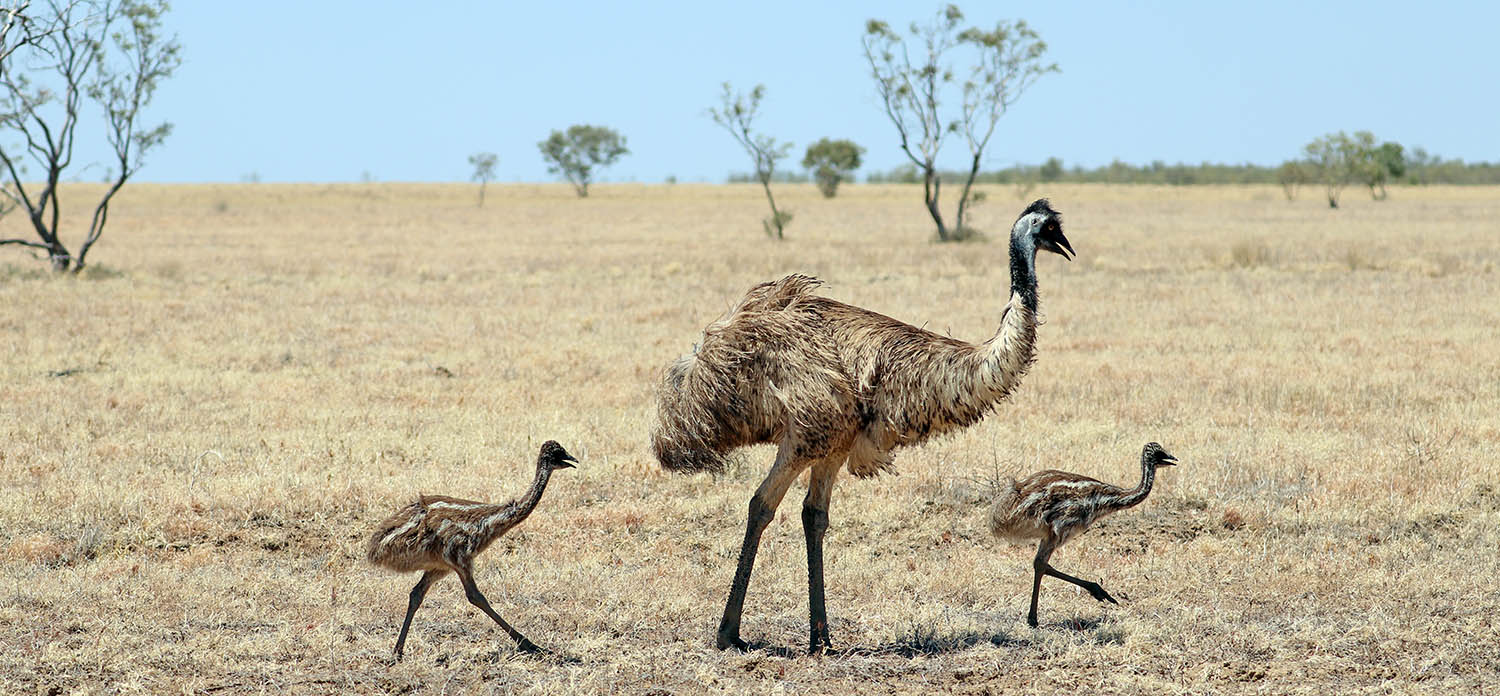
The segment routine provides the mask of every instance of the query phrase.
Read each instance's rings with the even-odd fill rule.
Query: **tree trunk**
[[[943,220],[939,207],[940,179],[933,163],[930,162],[924,165],[924,195],[927,208],[937,227],[939,242],[945,242],[950,240],[950,234]]]
[[[66,250],[58,246],[54,246],[49,252],[49,254],[52,270],[57,273],[62,273],[68,271],[73,260]]]
[[[775,203],[769,183],[769,175],[760,177],[761,182],[769,203],[772,213],[771,221],[775,231],[775,238],[779,241],[784,240],[783,227],[783,222]]]
[[[62,243],[56,234],[54,228],[48,226],[43,217],[45,208],[43,207],[35,211],[29,217],[35,231],[45,245],[53,271],[60,273],[68,271],[73,264],[73,256]]]
[[[981,155],[977,153],[973,156],[971,168],[961,193],[960,199],[958,203],[955,225],[956,238],[962,239],[967,236],[964,224],[964,220],[971,194],[972,186],[980,169],[981,161]]]

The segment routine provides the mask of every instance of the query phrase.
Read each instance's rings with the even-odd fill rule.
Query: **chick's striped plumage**
[[[497,538],[521,521],[516,501],[501,505],[435,495],[424,495],[378,525],[368,542],[367,558],[371,563],[401,572],[446,569],[466,558],[471,558],[481,552]]]
[[[995,536],[1018,541],[1053,537],[1059,546],[1100,518],[1122,508],[1104,504],[1116,502],[1128,492],[1123,489],[1086,476],[1055,470],[1045,470],[1031,475],[1020,481],[1012,480],[995,502],[990,519],[990,529]]]

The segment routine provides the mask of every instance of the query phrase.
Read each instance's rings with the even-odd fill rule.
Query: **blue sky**
[[[500,181],[549,181],[535,143],[575,122],[607,125],[624,133],[632,152],[604,175],[614,181],[722,181],[730,171],[747,171],[749,158],[705,114],[725,80],[745,89],[762,82],[768,90],[759,127],[796,145],[793,168],[807,144],[823,136],[850,138],[867,148],[865,173],[904,164],[893,129],[879,107],[859,44],[865,19],[881,18],[898,27],[934,16],[941,3],[877,2],[405,3],[178,0],[166,21],[185,47],[185,65],[160,91],[149,115],[175,123],[175,133],[150,159],[137,180],[175,182],[238,181],[253,173],[268,181],[462,181],[469,176],[468,154],[495,151]],[[1292,156],[1309,140],[1328,131],[1361,129],[1447,157],[1500,162],[1500,41],[1500,3],[1135,2],[973,3],[961,3],[969,23],[989,26],[1002,19],[1025,18],[1043,38],[1063,72],[1042,78],[1004,118],[987,156],[988,168],[1060,157],[1070,166],[1154,160],[1275,163]],[[944,163],[961,166],[964,147],[953,140]]]

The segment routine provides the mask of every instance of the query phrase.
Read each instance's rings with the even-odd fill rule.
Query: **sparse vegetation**
[[[472,155],[468,158],[468,162],[474,169],[471,179],[480,183],[478,202],[478,206],[482,207],[484,202],[487,183],[494,179],[495,169],[499,158],[496,154],[488,152],[480,152]]]
[[[791,211],[778,209],[770,184],[775,175],[777,162],[788,156],[793,145],[789,142],[778,142],[774,137],[754,131],[754,121],[758,117],[760,103],[765,93],[764,85],[757,85],[748,93],[735,92],[729,82],[723,83],[719,106],[708,110],[712,119],[730,133],[752,159],[756,179],[761,183],[772,214],[763,220],[763,226],[767,235],[777,240],[784,240],[784,229],[793,217]]]
[[[1493,636],[1500,540],[1500,343],[1493,339],[1500,238],[1474,226],[1500,216],[1500,190],[1476,187],[1418,186],[1332,216],[1289,210],[1270,181],[1252,187],[1163,188],[1048,184],[1080,259],[1047,268],[1041,357],[1004,411],[950,438],[898,453],[899,476],[840,480],[828,536],[829,613],[840,654],[804,658],[806,569],[797,486],[764,537],[743,633],[757,648],[746,654],[716,652],[712,636],[745,522],[745,498],[764,475],[771,449],[752,450],[718,480],[663,475],[647,450],[651,387],[665,362],[690,349],[719,302],[794,267],[829,278],[827,294],[962,337],[986,336],[998,323],[1008,276],[991,251],[926,244],[913,235],[910,185],[862,185],[826,206],[812,185],[777,191],[818,234],[772,246],[740,225],[767,208],[760,185],[626,185],[580,207],[567,183],[498,185],[478,210],[472,184],[129,185],[111,217],[132,239],[108,250],[116,274],[60,283],[41,263],[0,260],[0,302],[48,319],[0,316],[0,550],[0,693],[293,693],[974,693],[1500,693]],[[477,581],[557,654],[540,660],[512,656],[506,635],[472,611],[455,582],[434,588],[399,667],[387,664],[410,584],[364,563],[362,546],[373,524],[423,491],[487,500],[510,494],[531,465],[514,457],[552,438],[565,442],[582,463],[530,519],[477,562]],[[1085,594],[1050,592],[1040,630],[1024,625],[1033,548],[994,543],[983,528],[988,497],[962,488],[968,479],[1058,467],[1117,482],[1138,471],[1120,451],[1157,438],[1182,460],[1143,507],[1103,521],[1068,548],[1068,563],[1131,600],[1104,609]],[[1271,268],[1243,270],[1219,260],[1237,240],[1259,240],[1276,253]],[[1009,225],[1015,206],[993,203],[974,212],[978,225]],[[97,198],[104,184],[62,183],[63,200]],[[1357,246],[1367,267],[1350,273],[1343,256]],[[1454,256],[1441,282],[1427,274]],[[227,200],[232,221],[211,211]]]
[[[1324,188],[1326,199],[1330,208],[1337,208],[1342,190],[1354,179],[1361,160],[1359,143],[1341,131],[1315,139],[1304,148],[1310,165],[1316,174],[1317,180]]]
[[[1364,145],[1362,155],[1361,178],[1370,190],[1372,199],[1384,201],[1387,197],[1386,181],[1401,178],[1407,170],[1402,145],[1388,141],[1375,147],[1372,136],[1371,143]]]
[[[835,197],[839,184],[845,180],[851,179],[854,171],[860,167],[864,149],[853,142],[845,139],[837,140],[823,138],[808,147],[802,162],[804,168],[812,171],[819,190],[826,199]]]
[[[587,125],[573,125],[565,131],[552,131],[547,139],[538,143],[538,147],[548,164],[548,172],[562,176],[573,185],[578,197],[587,197],[589,185],[594,181],[596,170],[612,165],[623,155],[629,154],[624,136],[607,127]]]
[[[1368,186],[1373,200],[1383,200],[1387,198],[1386,182],[1401,177],[1408,171],[1402,145],[1393,142],[1377,143],[1374,135],[1368,131],[1357,131],[1352,136],[1341,131],[1320,137],[1305,147],[1309,166],[1324,186],[1329,206],[1337,209],[1340,191],[1351,182],[1358,181]]]
[[[1290,201],[1295,200],[1298,189],[1308,180],[1306,169],[1301,162],[1290,160],[1281,164],[1277,171],[1277,182],[1280,186],[1286,199]]]
[[[938,241],[960,241],[972,236],[965,218],[984,155],[999,121],[1013,103],[1041,76],[1058,71],[1058,65],[1042,61],[1047,46],[1024,20],[997,23],[993,29],[959,28],[964,16],[958,7],[949,3],[929,25],[910,24],[907,33],[911,41],[882,20],[868,20],[862,46],[885,113],[897,130],[901,150],[922,175],[925,206],[936,227]],[[936,163],[944,141],[952,133],[965,140],[972,162],[960,190],[953,225],[946,224],[940,209],[941,177]],[[963,74],[955,73],[949,62],[955,52],[965,53],[970,62]]]

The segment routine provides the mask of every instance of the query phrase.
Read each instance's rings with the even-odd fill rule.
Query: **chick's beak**
[[[1176,465],[1180,462],[1172,455],[1165,453],[1164,452],[1161,461],[1161,465]]]

